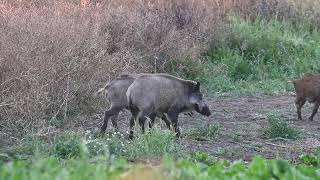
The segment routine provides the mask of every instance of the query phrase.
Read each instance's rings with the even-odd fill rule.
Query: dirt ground
[[[208,98],[208,103],[212,112],[211,117],[205,117],[197,113],[192,117],[181,114],[179,118],[179,124],[181,129],[182,137],[178,142],[186,150],[190,152],[197,151],[205,151],[216,157],[232,160],[242,159],[249,162],[254,155],[261,155],[267,158],[278,158],[289,159],[295,161],[302,154],[309,153],[315,151],[317,147],[320,147],[320,112],[315,116],[314,121],[311,122],[306,119],[311,115],[312,105],[307,103],[302,110],[303,121],[297,121],[296,109],[294,103],[294,97],[290,96],[274,96],[272,97],[224,97]],[[265,139],[261,137],[264,130],[268,125],[267,114],[272,113],[280,114],[289,126],[299,128],[302,132],[302,137],[296,140],[290,140],[281,138],[273,139]],[[188,129],[196,127],[200,123],[218,124],[219,128],[217,136],[206,141],[198,141],[191,137],[185,136]],[[103,112],[99,112],[96,116],[84,119],[73,125],[70,129],[91,129],[97,132],[102,124]],[[121,132],[127,134],[129,127],[129,112],[122,112],[119,117],[118,124]],[[157,120],[156,124],[165,129],[163,121]],[[1,145],[4,146],[10,142],[4,143],[9,138],[2,138]],[[108,129],[112,127],[109,119]]]
[[[193,127],[202,122],[210,123],[219,125],[219,134],[214,138],[207,141],[198,141],[191,138],[183,137],[179,142],[187,151],[205,151],[217,157],[233,160],[242,159],[249,162],[254,155],[261,155],[267,158],[280,158],[289,159],[295,161],[301,154],[313,152],[316,148],[320,146],[320,114],[317,114],[312,122],[306,120],[311,113],[312,105],[307,103],[302,110],[303,120],[298,122],[294,101],[294,97],[290,96],[274,96],[272,97],[240,97],[238,98],[230,97],[209,98],[208,102],[212,111],[212,115],[208,118],[197,114],[191,117],[180,115],[179,120],[181,131],[183,136],[187,129]],[[289,126],[298,128],[302,131],[301,138],[294,140],[290,140],[281,138],[273,139],[266,139],[262,138],[262,132],[268,125],[267,114],[276,113],[281,115],[285,119]],[[128,131],[129,122],[128,113],[122,113],[119,117],[119,121],[120,131],[124,132]],[[165,128],[164,124],[159,119],[157,122],[161,127]],[[110,128],[110,122],[108,128]]]

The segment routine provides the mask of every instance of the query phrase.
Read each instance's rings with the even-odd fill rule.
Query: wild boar
[[[320,103],[320,75],[307,74],[302,78],[297,80],[291,81],[289,81],[293,83],[296,95],[295,103],[297,110],[298,119],[301,120],[302,118],[301,113],[301,109],[302,107],[305,103],[307,101],[314,104],[312,113],[308,120],[312,121],[318,110]]]
[[[128,88],[133,82],[140,74],[123,74],[125,75],[121,75],[108,83],[105,87],[101,88],[96,94],[97,95],[103,92],[105,92],[106,99],[111,103],[111,105],[109,109],[105,111],[104,116],[104,122],[101,128],[101,133],[105,132],[105,131],[107,127],[109,117],[110,118],[114,127],[117,129],[117,119],[119,112],[125,109],[129,109],[127,107],[127,101],[126,92]],[[165,123],[168,128],[170,128],[171,123],[170,122],[164,115],[159,116]],[[149,124],[149,128],[152,128],[156,116],[157,115],[153,114],[149,116],[151,121]],[[144,122],[139,122],[140,125],[144,133]],[[192,112],[190,112],[189,115],[192,116]]]
[[[144,74],[136,78],[136,79],[129,87],[126,93],[129,108],[135,118],[135,120],[139,120],[139,122],[144,122],[147,116],[149,116],[152,114],[162,114],[166,113],[173,126],[175,132],[177,137],[180,137],[180,131],[178,127],[178,117],[181,112],[192,111],[194,110],[201,114],[209,117],[211,113],[206,103],[200,90],[200,83],[195,81],[185,80],[175,77],[171,75],[162,73],[157,74]],[[130,123],[130,138],[133,138],[133,133],[132,128],[134,124],[134,118]]]

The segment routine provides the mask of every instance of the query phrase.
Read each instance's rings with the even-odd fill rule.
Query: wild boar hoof
[[[131,140],[133,140],[133,135],[131,133],[129,136],[130,141]]]

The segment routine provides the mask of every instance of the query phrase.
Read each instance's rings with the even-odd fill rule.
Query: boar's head
[[[200,84],[198,81],[195,86],[193,88],[190,95],[190,103],[193,105],[195,110],[199,113],[206,116],[210,116],[211,114],[210,110],[206,102],[203,98],[203,94],[200,91]]]

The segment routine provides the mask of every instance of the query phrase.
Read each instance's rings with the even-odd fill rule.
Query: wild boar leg
[[[168,110],[170,111],[166,114],[168,114],[168,118],[170,119],[174,130],[176,134],[176,137],[179,138],[180,136],[180,131],[178,125],[178,120],[179,112],[175,110]]]
[[[138,115],[138,111],[133,109],[130,109],[130,110],[132,114],[130,121],[130,130],[129,139],[133,139],[133,135],[134,131],[133,133],[133,128],[135,124],[135,120],[136,120]]]
[[[313,121],[314,116],[317,112],[320,104],[320,102],[316,101],[314,104],[312,113],[310,117],[309,118],[310,121]]]
[[[298,98],[295,100],[296,108],[297,108],[298,120],[301,120],[302,118],[301,113],[301,109],[304,104],[305,104],[306,100],[302,98]]]
[[[168,118],[163,114],[161,118],[165,123],[167,128],[170,129],[171,123],[169,119],[168,121]],[[153,127],[156,116],[156,114],[153,114],[149,116],[151,120],[151,122],[149,124],[149,128],[152,128]]]
[[[149,116],[150,120],[148,126],[149,124],[149,128],[152,128],[153,127],[156,116],[156,113],[153,113]]]
[[[117,130],[118,130],[117,121],[117,120],[119,113],[117,113],[117,114],[110,117],[113,127]]]
[[[111,106],[110,109],[106,110],[104,116],[104,122],[101,128],[101,131],[99,132],[104,133],[107,127],[108,121],[108,120],[110,117],[111,116],[117,115],[122,109],[121,107],[117,107]]]
[[[139,123],[143,134],[145,133],[145,129],[144,125],[147,119],[147,117],[150,113],[149,112],[151,111],[147,110],[143,110],[145,111],[140,112],[139,116],[138,114],[139,119]],[[150,115],[155,117],[154,118],[156,117],[152,114]]]
[[[145,126],[144,125],[147,119],[148,118],[140,118],[139,120],[139,124],[142,131],[142,134],[146,133],[145,132]]]
[[[169,119],[168,119],[164,114],[161,119],[164,121],[168,129],[171,129],[171,123]]]

